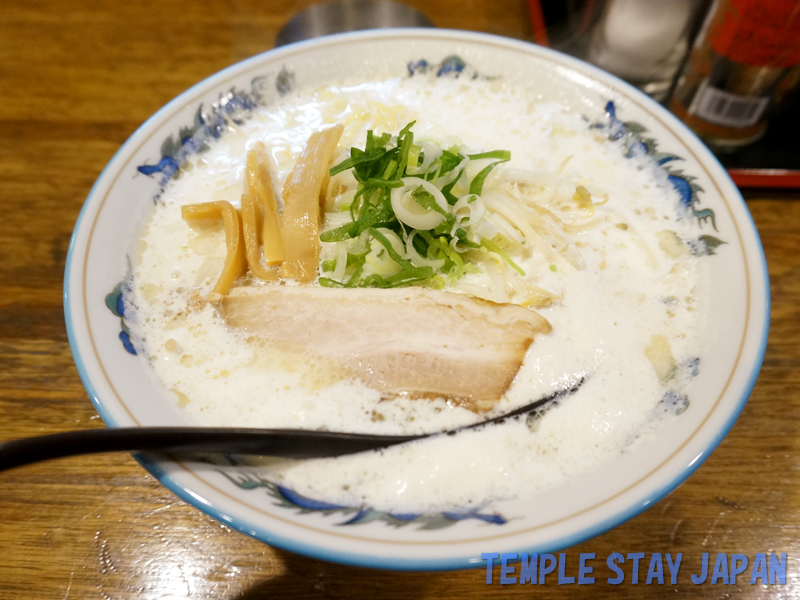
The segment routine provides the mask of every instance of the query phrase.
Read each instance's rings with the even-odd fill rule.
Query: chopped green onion
[[[357,287],[362,274],[363,274],[364,265],[365,261],[361,261],[354,272],[344,285],[347,287]]]
[[[504,162],[510,161],[510,153],[508,153],[508,158],[506,158],[490,164],[478,173],[473,179],[470,185],[469,194],[481,195],[484,183],[486,178],[495,166]]]
[[[395,159],[391,159],[384,170],[382,177],[383,180],[387,180],[391,179],[397,171],[398,163]]]
[[[320,236],[320,240],[323,242],[334,242],[346,240],[352,237],[349,233],[352,223],[348,223],[342,226],[323,232]]]
[[[413,267],[413,266],[385,279],[385,281],[389,284],[389,287],[401,287],[415,282],[433,278],[435,274],[432,268],[428,266],[418,267]]]
[[[418,145],[414,144],[410,148],[408,163],[409,166],[417,167],[422,162],[424,154],[422,147]]]
[[[410,149],[413,144],[414,136],[410,129],[416,122],[412,121],[401,130],[397,137],[397,147],[399,158],[397,173],[398,177],[399,178],[403,177],[408,164]]]
[[[511,156],[510,151],[502,150],[494,150],[496,151],[491,151],[477,154],[467,155],[470,160],[491,159],[500,159],[501,162],[506,162],[510,160]]]
[[[482,246],[471,241],[467,237],[467,233],[462,229],[457,229],[455,233],[457,238],[459,239],[459,243],[470,248],[478,249]]]
[[[438,157],[430,163],[425,173],[408,174],[406,169],[424,164],[424,145],[414,143],[413,122],[410,122],[393,138],[388,132],[377,136],[373,130],[368,131],[364,149],[351,148],[350,157],[329,170],[332,176],[351,168],[358,185],[352,200],[340,209],[351,213],[351,222],[320,234],[321,242],[338,242],[359,237],[367,242],[366,250],[347,254],[347,277],[343,282],[321,276],[319,284],[328,287],[369,287],[386,288],[412,285],[421,282],[435,288],[445,287],[445,279],[458,279],[466,273],[479,273],[478,267],[470,262],[470,254],[460,254],[466,248],[478,249],[483,248],[496,253],[523,276],[523,271],[491,240],[482,239],[480,244],[470,240],[472,222],[457,226],[457,220],[432,188],[425,189],[429,184],[463,166],[465,160],[492,159],[492,163],[481,170],[469,184],[469,193],[473,195],[467,202],[473,202],[482,191],[486,178],[496,165],[510,160],[511,153],[503,149],[464,156],[458,147],[443,149]],[[392,190],[406,186],[402,179],[413,176],[424,182],[410,192],[412,199],[423,208],[445,218],[432,229],[413,229],[398,220],[391,204]],[[364,275],[367,254],[376,249],[371,240],[380,244],[380,255],[384,252],[402,269],[388,278],[377,274]],[[462,167],[440,190],[448,205],[453,206],[459,201],[453,191],[466,174]],[[408,253],[436,261],[441,267],[417,267],[404,256]],[[392,246],[398,243],[378,228],[386,228],[394,232],[404,244],[411,236],[414,253],[411,248]],[[324,273],[336,270],[337,260],[325,260],[321,266]]]
[[[443,149],[442,156],[439,158],[441,167],[440,174],[439,176],[444,175],[451,171],[455,168],[466,158],[457,152],[455,153]]]
[[[468,274],[478,274],[481,272],[479,268],[474,264],[472,263],[466,263],[465,266],[465,272]]]
[[[377,187],[385,187],[392,188],[401,187],[405,184],[400,180],[393,180],[378,178],[371,178],[364,181],[365,185]]]
[[[371,162],[383,156],[387,151],[384,149],[379,149],[369,153],[363,153],[358,156],[351,156],[351,158],[347,159],[330,169],[330,177],[361,164]]]
[[[421,185],[411,192],[412,198],[421,206],[430,211],[434,211],[444,216],[446,220],[454,218],[437,203],[433,195],[429,192]]]
[[[440,290],[444,288],[446,284],[445,280],[440,276],[437,275],[430,279],[429,284],[434,289]]]
[[[348,287],[342,283],[326,277],[319,277],[319,284],[323,287]]]
[[[400,265],[405,268],[411,268],[412,264],[407,260],[401,257],[396,251],[389,240],[379,231],[373,227],[369,229],[371,235],[385,248],[391,258]]]
[[[358,265],[363,264],[370,250],[368,245],[367,249],[360,253],[352,254],[347,254],[347,260],[346,267],[349,267],[355,264]]]
[[[491,241],[486,238],[482,238],[481,243],[485,248],[497,254],[516,271],[522,276],[525,276],[525,272],[501,249],[495,244]]]
[[[449,205],[454,205],[458,202],[458,198],[452,194],[452,190],[463,174],[464,172],[462,168],[462,171],[448,184],[441,189],[442,193],[448,202]]]

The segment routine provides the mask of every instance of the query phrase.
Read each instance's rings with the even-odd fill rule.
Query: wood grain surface
[[[600,567],[596,585],[485,586],[483,570],[435,573],[396,573],[333,565],[274,549],[227,528],[176,498],[125,454],[65,459],[0,473],[0,599],[131,598],[433,598],[526,597],[535,593],[548,597],[791,598],[800,596],[795,555],[800,552],[800,349],[800,201],[800,192],[749,192],[746,198],[765,245],[772,288],[772,329],[763,370],[744,412],[720,447],[688,481],[667,498],[627,523],[567,551],[573,572],[580,552],[595,552],[600,566],[611,552],[682,552],[687,567],[677,585],[607,585]],[[62,279],[70,234],[82,204],[95,179],[125,139],[156,110],[186,88],[230,64],[270,48],[286,19],[309,4],[308,0],[137,1],[75,0],[70,2],[5,0],[0,7],[0,366],[0,440],[102,425],[80,382],[69,349],[62,308]],[[525,0],[413,0],[438,26],[485,31],[525,39],[531,35]],[[698,566],[702,552],[788,553],[786,585],[691,585],[687,565]]]

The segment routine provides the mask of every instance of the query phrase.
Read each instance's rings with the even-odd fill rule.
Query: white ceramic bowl
[[[697,217],[697,232],[725,242],[707,259],[711,307],[701,372],[691,383],[691,409],[634,453],[625,453],[598,469],[536,497],[496,503],[483,511],[443,513],[436,515],[389,515],[352,507],[337,507],[303,498],[237,468],[138,457],[145,468],[183,499],[232,527],[273,545],[326,560],[373,567],[416,570],[464,568],[482,563],[481,552],[551,551],[575,544],[627,520],[673,490],[700,465],[730,429],[753,387],[765,350],[769,313],[769,292],[765,260],[756,229],[737,189],[705,146],[666,110],[627,84],[587,64],[537,46],[494,36],[454,31],[401,29],[332,36],[268,52],[233,66],[189,89],[150,118],[119,150],[91,190],[76,225],[67,262],[65,282],[65,311],[70,343],[82,380],[101,416],[109,426],[185,424],[152,377],[144,361],[124,349],[124,315],[113,314],[118,305],[112,292],[128,270],[127,256],[144,210],[181,157],[213,130],[220,111],[231,110],[239,102],[270,102],[288,87],[307,88],[354,74],[369,79],[407,74],[409,64],[424,59],[434,65],[455,54],[482,74],[508,79],[536,81],[549,94],[592,118],[603,118],[608,101],[613,101],[620,122],[638,121],[658,143],[660,152],[679,158],[666,163],[673,182]],[[194,137],[181,140],[175,135],[185,127],[194,127]],[[143,174],[137,167],[158,164]]]

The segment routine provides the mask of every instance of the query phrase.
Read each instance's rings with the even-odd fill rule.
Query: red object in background
[[[541,4],[539,0],[528,0],[529,13],[531,18],[532,30],[535,43],[544,46],[549,46],[546,28],[547,26]]]
[[[753,66],[784,68],[791,67],[800,62],[800,3],[795,0],[729,0],[722,4],[708,33],[708,37],[715,52],[735,62]]]
[[[782,188],[787,189],[800,188],[800,170],[772,169],[729,169],[728,172],[734,182],[738,187],[745,188]]]

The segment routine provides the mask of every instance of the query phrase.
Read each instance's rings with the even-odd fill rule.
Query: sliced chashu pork
[[[234,288],[228,296],[217,296],[212,301],[220,315],[228,325],[264,339],[303,344],[313,352],[338,360],[356,373],[364,382],[388,395],[401,394],[444,397],[463,401],[473,408],[485,411],[501,398],[514,378],[535,335],[550,332],[550,324],[534,311],[519,306],[498,304],[465,295],[414,287],[395,289],[349,289],[300,286],[274,285],[270,286]]]

